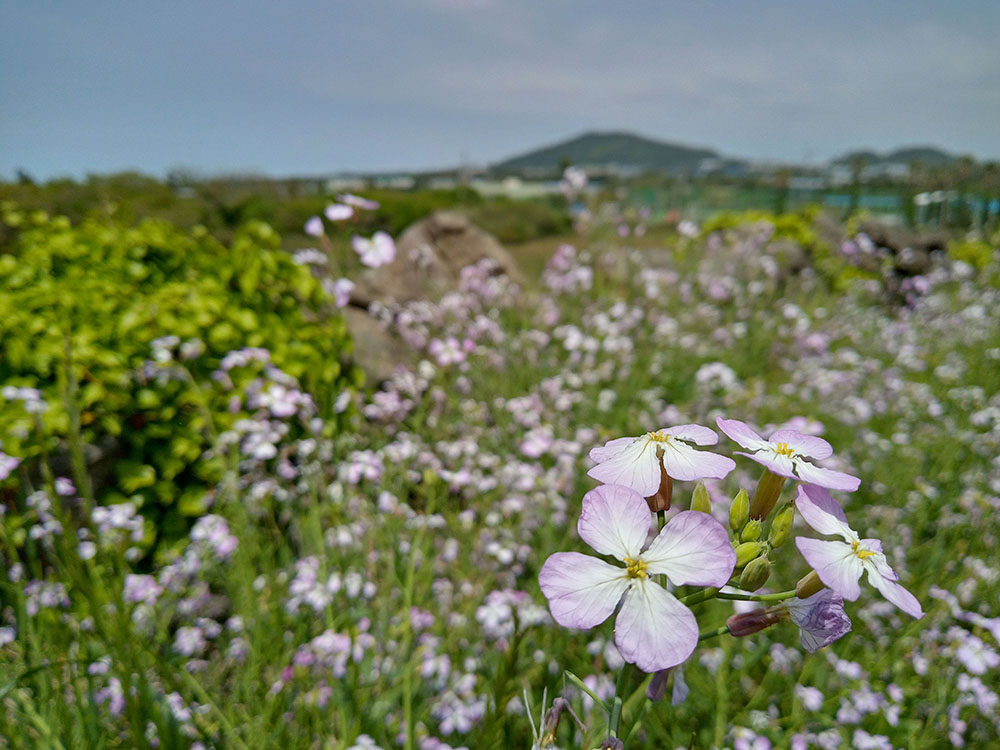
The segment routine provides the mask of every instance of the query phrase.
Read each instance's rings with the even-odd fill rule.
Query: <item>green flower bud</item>
[[[792,528],[794,517],[794,507],[789,505],[778,513],[772,522],[768,538],[768,540],[773,548],[779,548],[786,542],[790,534]]]
[[[733,531],[738,532],[744,527],[749,517],[749,500],[747,490],[741,489],[734,499],[730,509],[729,522],[730,526]]]
[[[805,599],[817,593],[825,587],[815,570],[812,570],[800,579],[796,586],[796,594],[798,598]]]
[[[763,552],[766,547],[763,543],[755,541],[740,543],[735,549],[736,559],[736,568],[743,567],[756,558]]]
[[[762,524],[760,520],[752,519],[745,525],[739,539],[744,542],[751,541],[756,541],[760,539],[762,531]]]
[[[785,477],[773,473],[765,468],[750,504],[749,514],[752,519],[766,519],[777,502],[779,498],[786,481]]]
[[[755,591],[763,586],[769,578],[771,566],[771,564],[766,555],[752,560],[746,567],[741,575],[739,583],[739,587],[746,591]]]
[[[709,514],[711,514],[711,503],[708,491],[704,484],[699,482],[694,491],[691,504],[691,510],[698,511]]]

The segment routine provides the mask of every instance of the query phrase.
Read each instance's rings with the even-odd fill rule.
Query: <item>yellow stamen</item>
[[[873,556],[876,554],[874,551],[864,549],[860,549],[860,544],[857,540],[852,543],[852,549],[855,554],[859,559],[864,560]]]
[[[667,442],[670,440],[670,436],[660,429],[659,431],[648,433],[650,440],[657,442]]]
[[[633,559],[627,556],[624,561],[626,565],[626,569],[627,575],[631,578],[639,578],[644,579],[648,577],[647,568],[647,563],[640,558]]]
[[[791,457],[794,452],[787,443],[779,443],[775,451],[778,455],[787,456]]]

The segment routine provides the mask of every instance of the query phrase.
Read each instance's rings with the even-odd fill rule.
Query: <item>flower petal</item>
[[[825,588],[804,600],[794,598],[785,604],[793,622],[800,628],[800,640],[803,646],[809,653],[813,653],[842,637],[851,630],[852,624],[844,609],[843,598],[828,588]]]
[[[598,625],[611,615],[629,584],[629,579],[624,569],[609,564],[597,558],[575,552],[554,553],[546,560],[539,575],[539,581],[543,594],[547,597],[553,618],[561,625],[572,628],[585,629]]]
[[[868,580],[886,599],[904,612],[918,619],[924,617],[922,607],[914,595],[901,585],[890,579],[881,575],[872,567],[867,567]]]
[[[852,492],[858,489],[860,485],[860,479],[851,475],[837,471],[818,467],[802,459],[793,459],[797,475],[801,481],[814,485],[831,489]]]
[[[692,511],[682,511],[670,520],[641,557],[647,564],[649,574],[666,574],[675,585],[723,586],[728,582],[736,563],[736,556],[725,528],[709,514]]]
[[[685,661],[695,649],[698,641],[698,629],[697,622],[692,612],[658,584],[647,579],[636,579],[637,583],[629,589],[617,618],[615,628],[615,642],[623,658],[645,672],[651,673],[677,665]]]
[[[663,444],[663,452],[662,461],[667,474],[673,478],[683,481],[691,481],[708,478],[722,479],[737,466],[732,459],[706,451],[699,451],[678,440],[672,440]]]
[[[717,424],[720,430],[733,440],[748,450],[756,450],[768,446],[768,443],[759,435],[743,422],[735,419],[724,419],[720,417],[717,420]]]
[[[794,465],[790,457],[777,454],[768,447],[756,453],[752,453],[736,452],[737,455],[742,455],[747,457],[762,465],[774,473],[787,478],[797,479],[794,473]]]
[[[855,602],[861,593],[858,581],[863,571],[861,560],[854,553],[850,545],[840,541],[830,541],[801,537],[797,537],[795,541],[798,548],[805,559],[814,569],[823,583],[845,599]]]
[[[587,471],[589,476],[605,484],[615,484],[630,487],[644,497],[648,497],[654,494],[660,485],[660,463],[657,457],[655,444],[646,437],[639,437],[612,458],[606,460]]]
[[[580,537],[599,553],[611,555],[622,561],[627,557],[638,558],[649,534],[652,516],[644,497],[628,487],[617,485],[601,485],[588,492],[583,498],[582,511],[577,526]]]
[[[785,443],[794,451],[803,456],[820,460],[828,458],[833,454],[832,446],[825,440],[818,437],[806,435],[792,429],[781,429],[774,432],[769,438],[769,442],[773,444],[780,443]]]
[[[686,441],[693,442],[699,446],[710,445],[714,445],[718,443],[718,436],[712,429],[696,424],[685,424],[659,430],[664,433]]]
[[[807,524],[816,531],[822,534],[843,536],[846,541],[852,541],[858,537],[850,527],[845,514],[841,507],[824,488],[817,486],[800,484],[797,489],[795,505]]]
[[[611,459],[618,455],[626,447],[639,438],[631,437],[624,437],[607,441],[603,446],[592,448],[588,456],[597,463],[601,463]]]

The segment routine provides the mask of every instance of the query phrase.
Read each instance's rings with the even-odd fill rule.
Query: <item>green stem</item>
[[[724,625],[714,629],[705,631],[699,634],[699,642],[723,635],[729,633],[729,626]]]
[[[564,677],[589,696],[601,710],[611,713],[606,703],[595,694],[580,678],[570,671],[566,670],[564,673]]]
[[[723,598],[718,588],[709,587],[699,591],[695,592],[679,599],[680,603],[687,605],[695,604],[715,598]]]
[[[756,601],[763,602],[774,602],[786,600],[796,596],[796,590],[790,590],[788,591],[762,595],[739,593],[740,594],[730,593],[718,593],[716,598],[727,600]]]
[[[626,675],[626,671],[629,666],[627,662],[622,664],[617,679],[615,696],[609,716],[609,734],[613,737],[617,737],[623,703],[622,695],[625,691]]]

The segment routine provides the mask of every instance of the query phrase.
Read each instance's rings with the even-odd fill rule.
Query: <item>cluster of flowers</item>
[[[691,424],[666,428],[640,436],[615,439],[590,452],[596,464],[588,474],[604,484],[585,494],[577,529],[581,538],[600,554],[614,556],[623,568],[577,552],[557,552],[548,558],[538,578],[555,620],[563,626],[582,629],[595,627],[617,610],[614,639],[623,658],[648,673],[678,666],[689,658],[699,642],[698,622],[689,607],[656,581],[721,589],[734,581],[733,572],[740,566],[739,588],[754,592],[767,581],[772,566],[768,555],[787,540],[796,508],[808,525],[821,534],[840,536],[843,542],[796,537],[796,546],[815,571],[798,583],[797,602],[735,615],[727,621],[727,631],[736,636],[748,635],[789,617],[800,627],[803,645],[812,652],[844,635],[851,628],[842,600],[856,601],[860,594],[858,582],[862,575],[891,602],[915,618],[923,615],[919,602],[898,583],[877,539],[862,539],[849,525],[841,507],[826,490],[855,491],[861,482],[856,477],[811,463],[831,457],[833,450],[825,440],[789,429],[778,430],[765,440],[742,421],[718,418],[719,429],[745,449],[741,454],[765,467],[753,499],[737,498],[730,512],[731,526],[740,535],[732,541],[725,527],[712,516],[707,492],[695,495],[694,509],[680,512],[664,523],[663,513],[671,507],[673,480],[723,479],[736,465],[732,459],[692,447],[717,444],[718,435],[707,427]],[[767,542],[759,542],[763,522],[771,515],[787,479],[800,481],[795,502],[776,513]],[[655,512],[660,514],[660,532],[647,544]]]

